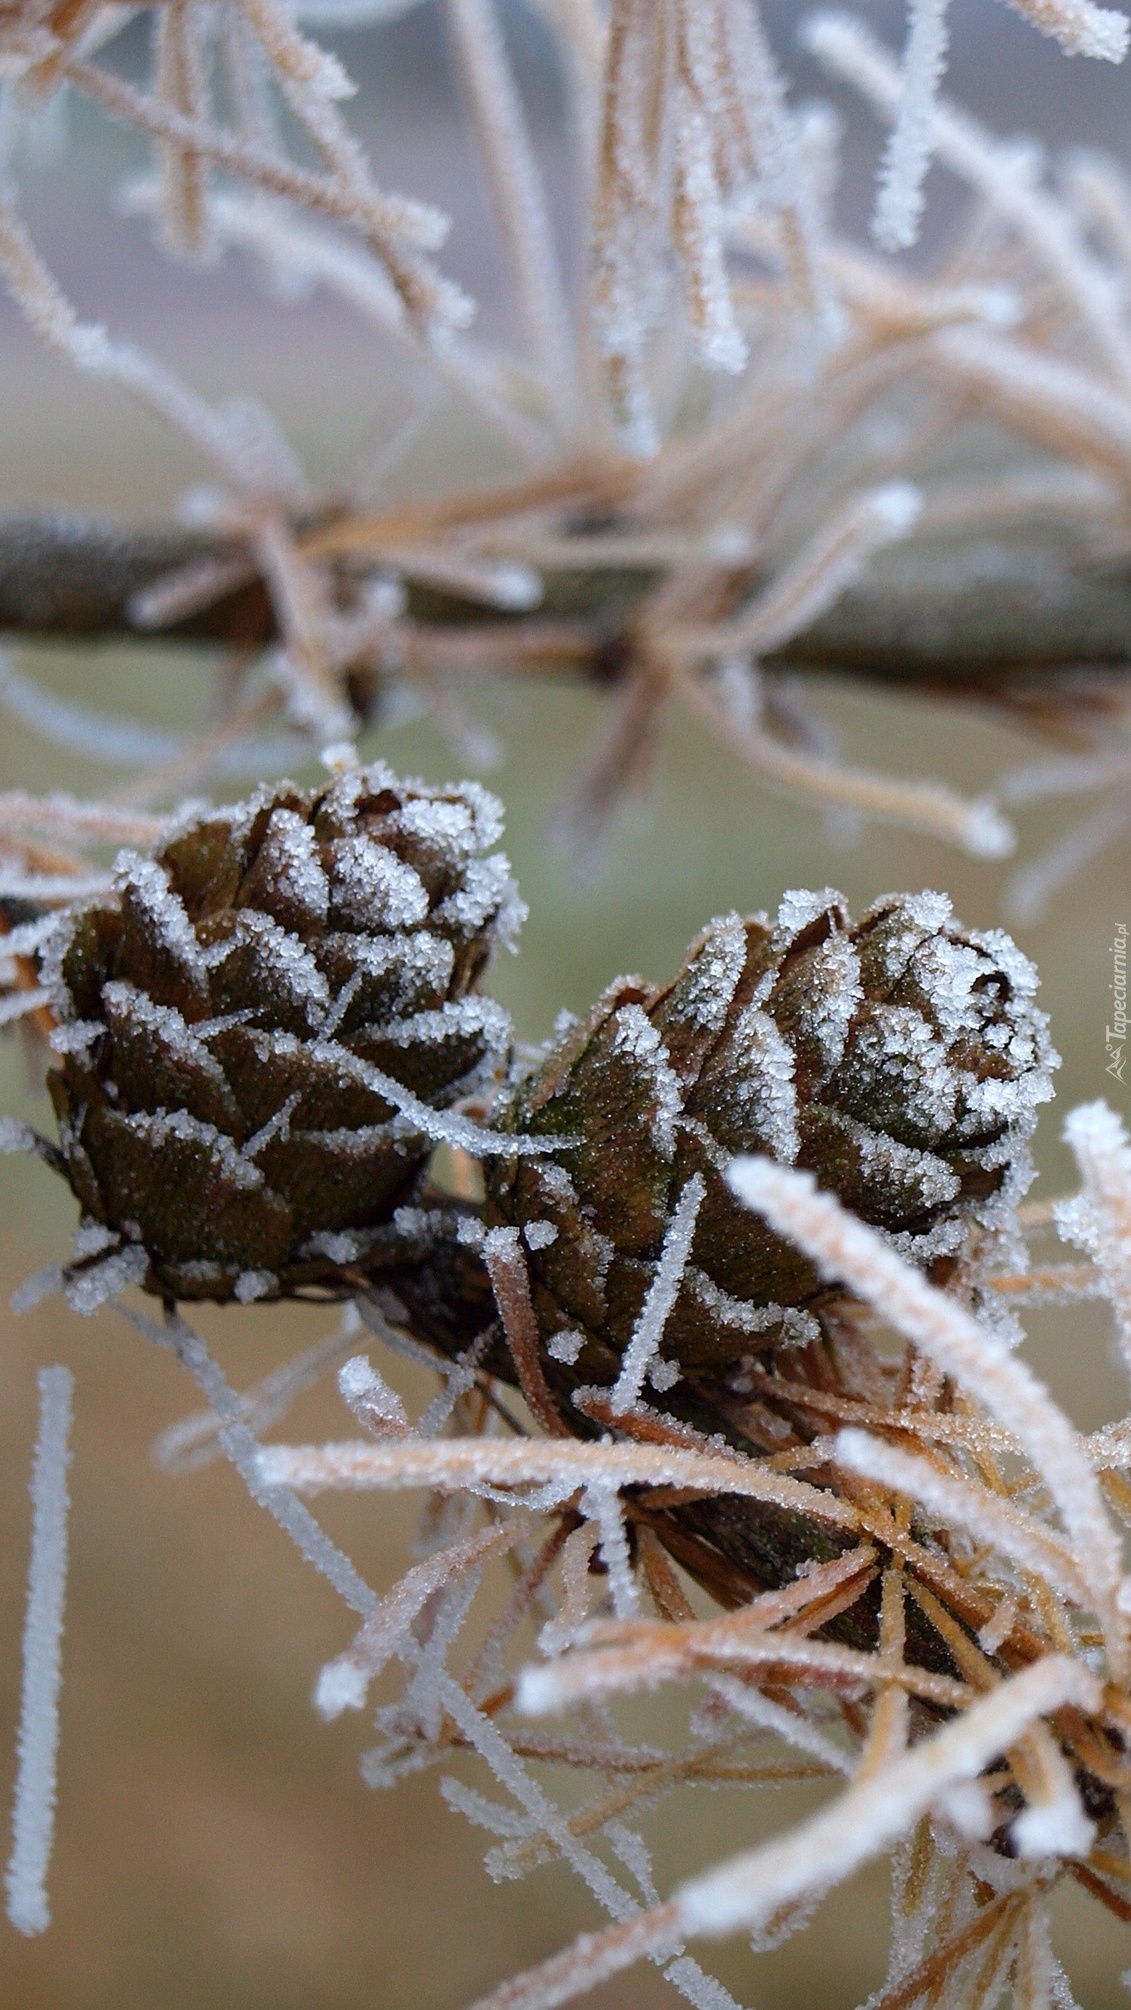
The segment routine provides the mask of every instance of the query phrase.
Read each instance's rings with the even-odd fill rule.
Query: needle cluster
[[[591,847],[623,794],[645,781],[660,717],[674,705],[699,713],[771,786],[814,799],[841,818],[873,817],[925,830],[987,857],[1013,845],[1007,807],[1037,794],[1102,787],[1103,810],[1017,883],[1026,910],[1126,824],[1129,768],[1121,706],[1099,718],[1071,681],[1016,694],[1026,717],[1085,741],[1082,754],[1009,780],[994,800],[968,802],[938,783],[855,770],[775,661],[873,567],[941,569],[956,599],[974,587],[982,539],[1037,538],[1039,566],[1126,554],[1131,473],[1131,198],[1113,164],[1081,153],[1050,181],[1032,149],[985,131],[937,95],[947,39],[942,0],[916,0],[902,57],[848,13],[810,15],[800,29],[809,50],[889,128],[872,246],[847,241],[836,220],[837,120],[828,105],[793,106],[751,0],[614,0],[543,0],[567,95],[583,241],[568,262],[493,0],[446,0],[447,29],[510,273],[515,339],[499,348],[474,335],[471,306],[436,264],[447,224],[427,204],[379,188],[345,114],[353,84],[280,0],[155,6],[152,75],[141,87],[114,63],[120,10],[27,2],[0,15],[0,48],[11,164],[61,92],[78,93],[145,141],[153,168],[125,197],[170,253],[196,259],[244,259],[292,292],[328,289],[364,318],[378,356],[404,364],[404,408],[327,490],[313,489],[275,421],[255,398],[212,405],[157,357],[78,314],[21,222],[14,179],[0,202],[0,274],[39,336],[71,365],[138,398],[194,444],[213,487],[192,504],[210,550],[142,591],[132,618],[153,632],[231,603],[233,637],[262,639],[225,666],[207,731],[182,741],[50,702],[13,666],[0,679],[0,702],[54,739],[81,739],[147,771],[139,795],[160,802],[235,766],[282,774],[300,750],[425,702],[471,754],[487,752],[467,699],[484,675],[583,672],[613,685],[606,727],[559,820],[570,842]],[[510,473],[500,482],[393,502],[416,433],[436,401],[488,430]],[[933,270],[906,272],[883,254],[913,238],[932,158],[971,190],[970,219]],[[1125,17],[1081,0],[1025,0],[1019,9],[1070,53],[1118,62],[1127,42]],[[361,0],[347,12],[354,26],[387,10]],[[562,277],[569,263],[588,275],[574,297]]]
[[[56,1025],[61,1147],[9,1123],[4,1147],[37,1151],[71,1179],[85,1210],[72,1263],[32,1282],[88,1312],[108,1299],[190,1369],[209,1408],[164,1434],[159,1459],[181,1469],[222,1452],[361,1622],[314,1684],[323,1716],[377,1706],[362,1775],[374,1788],[469,1751],[494,1775],[494,1793],[445,1777],[445,1798],[493,1837],[487,1869],[509,1879],[564,1858],[613,1923],[483,2000],[482,2010],[547,2010],[644,1957],[701,2010],[734,2002],[687,1945],[742,1930],[763,1950],[803,1927],[822,1895],[873,1856],[894,1852],[892,1967],[875,2005],[1028,2010],[1073,2000],[1050,1937],[1049,1895],[1069,1877],[1122,1919],[1131,1916],[1131,1590],[1123,1533],[1131,1514],[1131,1418],[1083,1436],[1026,1365],[1017,1309],[1106,1297],[1128,1353],[1131,1144],[1104,1104],[1073,1111],[1066,1126],[1082,1186],[1052,1209],[1027,1205],[1028,1140],[1054,1064],[1030,966],[1006,936],[962,930],[941,895],[890,896],[855,924],[830,892],[787,894],[778,916],[713,922],[667,988],[625,979],[535,1058],[500,1054],[493,1100],[482,1067],[493,1007],[468,989],[517,900],[497,854],[495,805],[471,788],[426,791],[381,769],[346,768],[313,795],[268,790],[227,812],[185,817],[154,855],[122,854],[113,895],[73,905],[38,942],[18,938]],[[749,1790],[789,1780],[827,1780],[831,1795],[809,1820],[661,1895],[649,1845],[649,1809],[672,1792],[707,1785]],[[347,1301],[336,1332],[255,1387],[237,1394],[177,1309],[178,1298],[274,1296],[315,1287]],[[382,1598],[328,1536],[303,1498],[333,1489],[425,1494],[416,1562]],[[298,1394],[333,1367],[356,1435],[325,1444],[261,1443]],[[359,1344],[365,1337],[439,1371],[438,1392],[415,1419]],[[381,1022],[358,1002],[442,964],[451,998]],[[621,1704],[677,1684],[692,1692],[686,1718],[649,1736]],[[1027,1239],[1053,1227],[1087,1258],[1033,1264]],[[134,1282],[164,1300],[163,1324],[118,1298]],[[581,1803],[557,1798],[560,1767],[591,1779]],[[312,1121],[327,1094],[344,1104],[334,1131]],[[289,1205],[280,1255],[259,1259]]]

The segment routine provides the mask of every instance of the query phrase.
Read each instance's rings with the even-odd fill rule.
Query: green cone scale
[[[634,978],[617,980],[584,1020],[564,1026],[547,1057],[515,1090],[504,1121],[523,1132],[579,1139],[550,1158],[491,1163],[488,1169],[488,1221],[524,1228],[538,1319],[549,1353],[602,1380],[614,1373],[660,1266],[681,1198],[697,1174],[702,1188],[687,1267],[664,1330],[663,1355],[683,1368],[717,1366],[768,1345],[816,1337],[822,1286],[811,1263],[734,1200],[722,1175],[733,1154],[757,1152],[805,1169],[938,1279],[946,1276],[973,1223],[1001,1220],[1032,1177],[1026,1145],[1057,1060],[1035,1001],[1036,973],[1007,936],[962,930],[943,895],[892,896],[852,924],[841,896],[828,891],[787,895],[775,922],[732,914],[713,921],[693,945],[674,983],[659,991]]]
[[[85,1211],[80,1243],[108,1271],[178,1298],[266,1298],[337,1280],[343,1265],[363,1260],[368,1237],[413,1193],[438,1133],[431,1116],[493,1075],[510,1035],[503,1009],[474,990],[495,944],[511,940],[523,916],[504,855],[490,851],[502,829],[499,805],[474,783],[440,790],[401,781],[380,765],[348,770],[313,792],[280,782],[237,806],[193,816],[172,832],[156,857],[121,855],[113,894],[68,911],[44,956],[43,976],[60,1022],[50,1086],[70,1181]]]

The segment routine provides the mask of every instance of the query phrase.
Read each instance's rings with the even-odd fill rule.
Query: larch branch
[[[967,563],[938,547],[886,553],[819,619],[766,660],[766,664],[966,697],[1005,701],[1038,714],[1078,694],[1089,703],[1113,702],[1123,691],[1131,662],[1131,566],[1124,560],[1090,564],[1048,542],[1012,540],[980,547]],[[181,569],[206,563],[231,564],[236,548],[176,524],[134,525],[59,513],[0,519],[0,633],[95,639],[153,635],[135,617],[139,597]],[[492,647],[468,649],[468,667],[487,671],[495,647],[507,668],[506,636],[513,627],[522,665],[537,668],[543,634],[547,669],[600,683],[616,681],[622,636],[643,593],[657,581],[654,568],[626,566],[611,570],[559,569],[546,575],[544,599],[536,615],[483,610],[461,596],[417,583],[408,588],[408,614],[421,624],[479,641],[489,612]],[[207,606],[160,629],[160,639],[257,646],[274,638],[274,621],[266,587],[253,573]]]

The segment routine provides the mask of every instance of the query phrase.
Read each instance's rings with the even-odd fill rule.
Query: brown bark
[[[1131,668],[1131,564],[1089,564],[1045,539],[984,543],[967,552],[910,545],[889,553],[817,623],[773,658],[781,667],[995,702],[1035,713],[1121,701]],[[17,516],[0,521],[0,632],[102,640],[148,634],[131,617],[131,602],[139,592],[194,561],[234,555],[221,543],[177,526],[133,526],[69,516]],[[637,601],[657,575],[642,570],[586,571],[548,573],[544,605],[524,622],[523,662],[535,665],[537,623],[546,621],[546,668],[600,682],[615,681],[624,655],[619,639]],[[159,631],[159,640],[254,646],[271,639],[275,626],[266,587],[255,578],[199,613]],[[505,635],[515,619],[430,588],[412,587],[409,614],[434,629],[494,630],[505,658]]]

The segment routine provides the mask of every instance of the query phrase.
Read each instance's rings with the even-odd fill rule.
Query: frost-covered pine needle
[[[492,2010],[566,2002],[639,1957],[652,1960],[694,2006],[731,2002],[682,1948],[687,1937],[751,1928],[758,1950],[804,1924],[823,1892],[928,1819],[938,1916],[899,1931],[890,1991],[959,1976],[976,1956],[987,1976],[1053,1973],[1026,1907],[1066,1863],[1104,1864],[1104,1842],[1081,1800],[1080,1780],[1119,1754],[1127,1584],[1107,1579],[1112,1539],[1094,1476],[1131,1465],[1125,1426],[1078,1439],[994,1328],[942,1291],[806,1178],[765,1160],[732,1165],[732,1185],[825,1270],[853,1287],[959,1385],[952,1407],[931,1410],[945,1384],[912,1377],[902,1404],[861,1340],[843,1336],[836,1389],[808,1385],[789,1351],[742,1370],[741,1394],[851,1425],[839,1438],[803,1436],[779,1456],[743,1456],[721,1441],[680,1442],[678,1419],[639,1401],[652,1349],[634,1364],[634,1401],[615,1412],[590,1389],[577,1407],[629,1442],[507,1435],[507,1408],[491,1409],[477,1342],[451,1372],[435,1429],[432,1404],[417,1424],[360,1356],[341,1370],[342,1394],[372,1435],[366,1443],[256,1447],[219,1373],[176,1322],[176,1342],[225,1420],[227,1445],[255,1493],[292,1534],[349,1598],[351,1566],[335,1551],[329,1563],[294,1519],[293,1486],[427,1489],[422,1558],[370,1612],[351,1646],[321,1671],[315,1701],[327,1717],[363,1704],[371,1680],[399,1659],[406,1677],[401,1698],[377,1709],[378,1747],[364,1761],[365,1778],[381,1786],[457,1747],[477,1753],[505,1792],[500,1802],[453,1782],[446,1797],[500,1839],[487,1858],[492,1875],[515,1876],[564,1856],[615,1923],[482,2000]],[[659,1900],[643,1834],[625,1825],[629,1811],[720,1760],[725,1743],[769,1737],[795,1747],[849,1787],[810,1821]],[[816,1554],[720,1616],[697,1618],[649,1526],[652,1510],[731,1496],[810,1526]],[[615,1697],[697,1678],[707,1695],[688,1750],[670,1754],[624,1745],[606,1708]],[[514,1589],[486,1644],[461,1675],[456,1652],[484,1570],[513,1555]],[[526,1259],[513,1236],[469,1239],[492,1257],[510,1322],[533,1313]],[[680,1289],[703,1194],[692,1184],[679,1196],[660,1261],[669,1296]],[[539,1761],[605,1771],[599,1799],[566,1814],[530,1769]],[[881,1629],[851,1645],[828,1630],[882,1574]],[[1065,1521],[1070,1540],[1048,1524],[1041,1485],[1009,1486],[998,1471],[1002,1455],[1026,1457]],[[956,1676],[909,1647],[911,1627],[926,1621],[950,1654]],[[506,1667],[524,1620],[538,1617],[541,1664]],[[529,1723],[582,1705],[590,1722],[577,1734]],[[1110,1681],[1096,1674],[1093,1611],[1103,1620]],[[1087,1199],[1055,1215],[1082,1232],[1094,1221]],[[758,1761],[734,1769],[747,1784],[789,1772]],[[631,1877],[631,1894],[596,1852],[599,1835]],[[1009,1825],[1012,1869],[982,1839]],[[952,1992],[956,2010],[985,2010],[985,1992]],[[827,1705],[836,1699],[849,1711],[831,1738]],[[366,1297],[358,1307],[376,1332],[384,1322]],[[793,1477],[792,1461],[821,1481]]]
[[[670,1901],[619,1930],[583,1936],[573,1948],[479,2000],[472,2010],[543,2010],[569,2001],[679,1936],[702,1934],[716,1936],[757,1926],[787,1906],[838,1883],[905,1833],[955,1783],[971,1780],[1003,1748],[1016,1741],[1037,1718],[1067,1702],[1093,1708],[1099,1691],[1095,1678],[1078,1662],[1051,1654],[998,1687],[959,1718],[787,1834],[685,1884]]]
[[[323,1490],[399,1490],[421,1487],[507,1489],[546,1487],[563,1499],[591,1483],[672,1487],[768,1500],[850,1530],[859,1528],[859,1517],[847,1503],[747,1458],[641,1444],[591,1444],[572,1441],[489,1439],[427,1441],[415,1438],[391,1444],[346,1442],[304,1446],[271,1445],[257,1449],[257,1473],[262,1485],[291,1487],[311,1494]]]
[[[771,1916],[783,1904],[842,1879],[909,1829],[949,1784],[974,1778],[994,1754],[1013,1743],[1034,1721],[1067,1702],[1095,1708],[1097,1681],[1079,1662],[1051,1654],[999,1686],[966,1713],[845,1795],[782,1841],[772,1843],[686,1885],[676,1901],[685,1931],[720,1934]]]
[[[665,1371],[668,1365],[659,1361],[658,1352],[666,1323],[681,1288],[690,1253],[698,1214],[706,1189],[702,1176],[696,1173],[689,1179],[680,1196],[668,1226],[659,1263],[623,1359],[621,1370],[609,1400],[613,1415],[622,1416],[640,1400],[648,1374],[657,1388],[671,1386]]]
[[[292,1539],[302,1556],[323,1574],[353,1610],[367,1618],[377,1604],[375,1593],[285,1483],[265,1476],[260,1467],[260,1446],[248,1424],[239,1399],[202,1340],[178,1315],[172,1315],[165,1330],[133,1307],[122,1305],[118,1308],[129,1323],[160,1345],[171,1347],[190,1371],[220,1422],[218,1433],[222,1446],[254,1498]]]
[[[580,1500],[581,1512],[597,1527],[600,1556],[606,1571],[614,1610],[619,1618],[628,1618],[637,1611],[639,1602],[636,1581],[632,1567],[621,1501],[617,1487],[609,1480],[597,1479],[585,1487]]]
[[[13,1841],[5,1879],[8,1918],[21,1933],[32,1935],[45,1931],[50,1922],[47,1880],[55,1820],[62,1640],[67,1566],[70,1444],[73,1377],[68,1367],[56,1366],[38,1371],[40,1415],[31,1486],[33,1516],[23,1654],[21,1709],[17,1746],[18,1762],[12,1819]]]
[[[329,1721],[346,1710],[363,1708],[369,1686],[398,1648],[399,1641],[429,1600],[446,1585],[496,1551],[513,1545],[523,1534],[521,1527],[512,1524],[502,1529],[493,1529],[436,1554],[410,1570],[396,1587],[378,1604],[348,1650],[321,1668],[315,1692],[315,1704],[320,1714]]]
[[[489,1229],[483,1238],[482,1252],[523,1394],[536,1420],[554,1436],[566,1435],[547,1385],[541,1362],[540,1336],[531,1298],[529,1276],[518,1232],[513,1226]]]
[[[753,605],[712,636],[707,630],[698,645],[722,657],[746,652],[767,653],[779,647],[829,609],[861,573],[872,553],[909,535],[922,511],[922,493],[908,482],[893,482],[851,499],[826,523],[820,525],[797,558],[763,593]]]
[[[817,1261],[825,1273],[847,1283],[945,1371],[955,1376],[1025,1447],[1057,1503],[1101,1614],[1113,1665],[1122,1673],[1128,1664],[1127,1624],[1117,1605],[1123,1578],[1120,1545],[1080,1438],[1031,1371],[955,1301],[934,1288],[875,1231],[848,1213],[832,1195],[818,1193],[811,1175],[782,1168],[765,1159],[743,1158],[733,1161],[727,1176],[736,1194]]]
[[[237,1397],[242,1417],[250,1430],[257,1435],[282,1419],[298,1396],[311,1387],[336,1364],[355,1341],[360,1323],[350,1306],[336,1333],[304,1350]],[[224,1452],[219,1440],[221,1420],[211,1408],[185,1418],[161,1431],[151,1450],[155,1464],[171,1472],[185,1473],[212,1462]]]
[[[520,340],[487,345],[469,328],[474,306],[437,266],[448,223],[428,203],[380,188],[349,114],[354,85],[315,33],[331,14],[311,0],[300,27],[281,0],[233,0],[221,25],[201,0],[156,8],[149,78],[130,82],[115,59],[123,15],[51,12],[18,0],[0,21],[0,63],[29,131],[66,88],[149,143],[155,172],[124,196],[130,214],[158,219],[162,245],[194,258],[225,249],[249,258],[287,298],[327,287],[402,357],[407,383],[443,384],[477,429],[484,421],[512,471],[498,489],[370,512],[359,505],[354,468],[317,496],[273,418],[251,397],[211,403],[156,355],[82,317],[20,220],[15,175],[0,207],[0,273],[34,331],[69,366],[138,397],[200,455],[222,487],[191,509],[218,549],[141,588],[129,617],[140,623],[199,617],[261,581],[274,625],[250,669],[226,681],[217,721],[189,743],[138,722],[99,720],[9,680],[4,699],[55,736],[149,768],[135,801],[237,766],[277,771],[319,735],[349,736],[380,701],[383,721],[422,703],[470,746],[469,709],[453,685],[485,672],[571,669],[604,683],[610,647],[621,686],[609,739],[565,820],[581,844],[646,772],[677,636],[693,642],[692,667],[791,642],[848,586],[862,587],[899,526],[861,520],[836,548],[860,498],[905,495],[931,467],[938,380],[1003,424],[1010,464],[996,480],[928,486],[916,540],[947,524],[973,532],[979,512],[1018,528],[1044,508],[1085,541],[1097,533],[1096,475],[1118,512],[1131,470],[1131,331],[1125,305],[1128,231],[1113,171],[1090,166],[1049,187],[1031,154],[936,100],[946,41],[946,0],[911,0],[903,63],[851,16],[820,14],[804,28],[811,47],[892,125],[876,215],[880,240],[895,247],[915,236],[931,146],[994,215],[994,231],[974,236],[961,273],[898,274],[838,230],[828,108],[794,109],[754,0],[615,0],[606,17],[590,0],[542,0],[554,57],[573,102],[568,216],[552,215],[540,144],[495,0],[448,0],[446,15],[474,141],[513,281]],[[673,682],[767,781],[803,799],[928,831],[982,856],[1004,856],[1013,838],[999,810],[932,784],[848,771],[798,704],[742,723],[680,659]],[[1019,11],[1070,53],[1121,61],[1128,38],[1124,15],[1083,0],[1015,0]],[[657,574],[610,637],[598,574],[656,557]],[[540,617],[546,570],[568,567],[570,544],[583,585],[577,618]],[[405,587],[436,586],[467,608],[438,619],[412,605]],[[1066,869],[1123,823],[1119,815],[1052,860]],[[20,898],[52,897],[50,874],[4,879]],[[370,462],[385,476],[400,454],[392,421]],[[388,10],[358,0],[348,18],[373,26]],[[479,600],[512,617],[487,630],[474,617]],[[708,399],[693,390],[700,365],[722,376]],[[561,273],[588,268],[590,286],[573,299]],[[266,731],[273,713],[289,720],[294,735]],[[949,569],[961,597],[961,552]]]
[[[947,18],[949,0],[912,0],[909,8],[910,24],[904,59],[902,93],[898,117],[885,153],[872,229],[876,241],[885,251],[901,251],[916,242],[924,205],[923,184],[929,164],[933,134],[934,101],[945,65],[948,41]]]
[[[978,1540],[998,1548],[1023,1570],[1053,1584],[1060,1594],[1086,1607],[1089,1589],[1075,1565],[1071,1549],[1009,1503],[958,1473],[948,1473],[922,1457],[911,1455],[864,1432],[850,1429],[838,1433],[834,1455],[841,1468],[905,1494],[950,1527],[964,1528]]]

